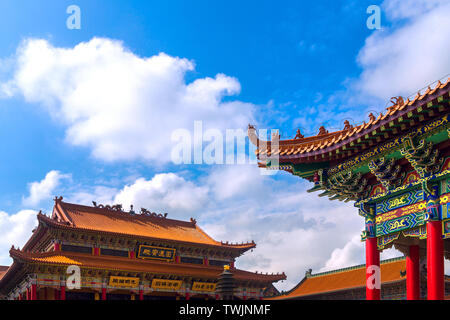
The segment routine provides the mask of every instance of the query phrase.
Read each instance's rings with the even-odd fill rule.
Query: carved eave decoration
[[[401,150],[401,154],[405,156],[421,178],[424,178],[430,175],[434,174],[438,172],[445,158],[439,156],[439,150],[434,149],[432,142],[425,143],[425,139],[420,139],[415,135],[406,137],[405,142],[405,146]]]
[[[309,189],[308,192],[312,192],[321,190],[325,192],[319,194],[319,197],[328,196],[330,200],[338,200],[347,202],[356,200],[367,195],[369,191],[367,179],[363,178],[363,174],[350,171],[346,173],[339,173],[329,178],[326,177],[325,170],[319,170],[318,172],[319,180],[312,189]]]
[[[401,185],[403,179],[405,178],[406,174],[405,172],[401,172],[401,165],[395,165],[395,159],[391,158],[390,160],[386,161],[384,157],[383,157],[378,160],[373,160],[369,162],[368,166],[371,172],[383,186],[388,190],[398,187]]]

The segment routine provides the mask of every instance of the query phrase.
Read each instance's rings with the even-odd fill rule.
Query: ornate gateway
[[[391,100],[393,104],[377,116],[369,114],[369,122],[353,126],[346,120],[343,131],[329,132],[322,127],[318,135],[307,137],[297,135],[294,140],[266,141],[259,139],[254,126],[249,126],[248,133],[250,141],[257,146],[256,155],[260,161],[259,166],[263,168],[283,170],[308,180],[315,185],[308,192],[320,191],[319,197],[327,197],[331,200],[353,201],[367,225],[362,232],[362,241],[366,242],[367,279],[371,279],[373,266],[379,266],[379,252],[393,246],[407,256],[407,277],[408,299],[420,299],[418,280],[420,256],[427,256],[428,299],[444,299],[444,256],[450,259],[450,220],[448,215],[450,199],[450,155],[449,94],[450,78],[444,83],[439,82],[412,98],[405,101],[401,96]],[[367,286],[366,299],[380,299],[380,289]],[[277,166],[271,165],[276,157]]]

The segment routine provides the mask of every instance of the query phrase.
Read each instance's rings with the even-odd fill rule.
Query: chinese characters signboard
[[[216,284],[215,283],[199,282],[193,282],[192,289],[192,291],[204,291],[211,292],[215,291],[216,288]]]
[[[134,288],[138,286],[139,284],[139,278],[133,277],[125,277],[115,276],[111,276],[109,282],[109,286],[115,287],[128,288]]]
[[[163,260],[169,262],[173,261],[175,257],[175,253],[176,249],[172,248],[155,247],[155,246],[140,245],[139,248],[138,254],[138,258],[145,259],[150,259]]]
[[[151,287],[154,289],[173,290],[178,290],[180,289],[182,284],[182,280],[176,280],[158,279],[153,279],[152,282]]]

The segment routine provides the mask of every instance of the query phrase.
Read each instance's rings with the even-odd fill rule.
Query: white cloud
[[[242,128],[252,121],[253,105],[237,101],[222,101],[223,96],[239,94],[241,88],[237,79],[218,73],[214,78],[204,77],[187,84],[184,78],[187,72],[194,70],[194,62],[183,58],[173,57],[163,53],[149,57],[140,57],[127,50],[121,42],[103,38],[94,38],[88,42],[82,42],[72,48],[60,48],[52,46],[48,41],[40,39],[27,39],[18,49],[16,55],[16,67],[12,78],[1,86],[3,93],[11,96],[21,94],[27,101],[42,104],[53,117],[61,121],[67,126],[66,135],[67,141],[74,145],[90,147],[94,156],[105,161],[145,159],[165,162],[169,161],[172,147],[171,134],[174,130],[182,128],[192,131],[194,120],[203,120],[203,130],[211,128],[220,130]]]
[[[0,265],[9,265],[13,262],[9,255],[9,250],[13,244],[16,248],[23,246],[32,234],[32,230],[37,224],[37,217],[36,219],[37,212],[33,210],[23,210],[9,216],[6,212],[0,211]]]
[[[325,266],[318,271],[320,272],[329,271],[360,264],[364,263],[365,259],[365,248],[364,244],[361,240],[360,234],[354,235],[349,242],[347,242],[343,248],[338,248],[334,249],[332,253],[330,258],[326,261]]]
[[[33,182],[28,184],[29,192],[29,196],[22,199],[22,204],[29,206],[36,206],[42,201],[48,199],[52,196],[53,191],[57,188],[61,180],[66,179],[71,179],[71,174],[63,174],[56,170],[52,170],[46,174],[45,178],[39,182]]]
[[[114,198],[119,191],[117,188],[115,188],[104,186],[99,186],[87,187],[81,186],[73,192],[69,192],[69,194],[63,199],[70,203],[74,203],[86,205],[91,206],[93,201],[95,201],[99,204],[111,204],[114,202]]]
[[[384,11],[390,20],[410,18],[425,14],[434,9],[440,7],[449,3],[449,0],[388,0],[383,2],[382,7]]]
[[[207,202],[208,196],[208,187],[198,186],[173,173],[163,173],[155,175],[150,181],[143,178],[137,179],[133,184],[125,186],[114,198],[114,203],[121,203],[126,210],[133,204],[136,212],[142,207],[154,212],[161,213],[170,213],[170,218],[187,218],[187,214],[198,213]]]
[[[256,165],[253,167],[246,165],[228,165],[224,166],[221,166],[220,169],[213,170],[209,176],[207,183],[217,199],[222,200],[239,197],[247,197],[251,194],[261,193],[264,188],[264,181],[268,180],[264,176],[260,175]]]
[[[384,27],[367,38],[364,47],[359,51],[358,62],[363,70],[355,85],[362,95],[379,98],[383,101],[388,101],[390,97],[399,95],[408,96],[432,82],[437,80],[448,74],[450,67],[450,59],[448,53],[450,49],[450,38],[447,33],[450,28],[450,1],[406,0],[386,0],[383,4],[387,17],[394,22],[391,28]],[[402,19],[401,23],[397,23],[397,19]]]
[[[211,201],[214,205],[202,211],[197,220],[200,226],[214,238],[220,240],[241,242],[254,240],[258,246],[252,251],[237,259],[237,267],[254,271],[271,272],[286,272],[288,280],[275,285],[279,288],[286,290],[291,288],[302,279],[306,270],[310,268],[317,271],[324,266],[334,249],[345,245],[356,232],[360,233],[364,224],[353,205],[340,202],[333,202],[313,194],[306,193],[306,189],[311,187],[296,177],[280,172],[278,176],[260,176],[258,166],[241,166],[219,167],[213,169],[205,183],[210,189]]]

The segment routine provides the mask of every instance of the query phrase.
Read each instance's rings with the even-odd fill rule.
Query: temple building
[[[265,300],[364,300],[366,297],[366,275],[365,264],[340,269],[324,272],[312,274],[312,270],[308,270],[305,274],[304,278],[292,289]],[[404,300],[407,298],[406,289],[406,259],[402,257],[385,260],[380,262],[381,274],[381,299],[386,300]],[[426,269],[424,264],[422,264],[420,274],[420,299],[426,299],[427,292],[426,277]],[[446,299],[450,299],[450,277],[445,276],[445,293]]]
[[[249,125],[248,134],[250,141],[257,146],[256,154],[259,160],[259,166],[268,169],[283,170],[307,180],[314,185],[308,192],[320,191],[319,197],[327,197],[331,200],[352,201],[366,224],[360,239],[365,242],[366,256],[366,299],[381,299],[379,284],[380,272],[380,252],[388,248],[394,247],[406,256],[406,283],[408,299],[420,299],[420,260],[426,259],[427,299],[444,299],[444,257],[450,259],[450,142],[449,103],[450,77],[444,82],[438,81],[410,98],[397,97],[391,98],[391,105],[382,113],[375,115],[370,112],[368,122],[352,125],[347,119],[342,130],[331,132],[321,126],[315,136],[305,137],[298,129],[294,138],[281,141],[276,131],[271,140],[263,136],[259,137],[254,126]]]
[[[89,206],[67,203],[60,197],[55,199],[55,203],[51,217],[41,213],[37,214],[38,224],[32,235],[22,249],[12,247],[9,253],[13,260],[11,267],[0,267],[0,293],[4,299],[15,300],[101,300],[214,299],[221,299],[216,290],[217,282],[225,266],[232,275],[235,286],[233,292],[233,299],[260,299],[279,293],[272,283],[286,279],[285,274],[265,274],[237,269],[235,265],[236,258],[257,245],[253,242],[240,244],[216,241],[209,236],[197,225],[196,220],[182,221],[167,218],[167,214],[157,214],[144,209],[137,213],[132,209],[128,212],[123,210],[120,205],[110,206],[99,205]]]

